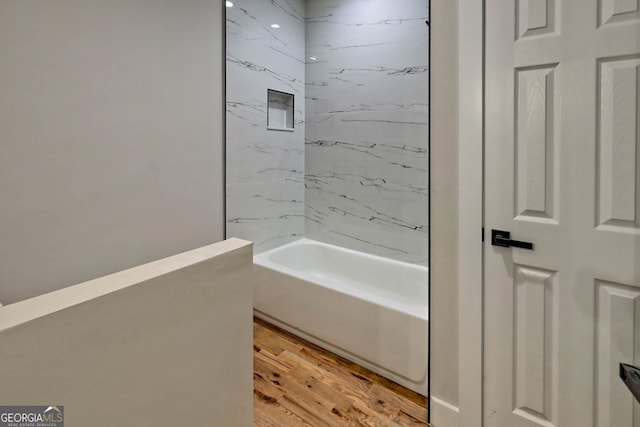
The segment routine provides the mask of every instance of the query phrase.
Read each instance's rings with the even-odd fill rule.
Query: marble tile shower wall
[[[428,28],[425,22],[428,17],[428,0],[308,0],[306,7],[306,113],[305,169],[306,237],[403,261],[426,264],[428,243]]]
[[[256,254],[303,236],[305,226],[304,187],[305,83],[305,4],[304,0],[237,0],[233,8],[227,8],[227,190],[227,235],[253,240]],[[293,94],[295,98],[295,131],[291,132],[267,130],[267,88]],[[270,28],[272,24],[280,25],[279,29]]]

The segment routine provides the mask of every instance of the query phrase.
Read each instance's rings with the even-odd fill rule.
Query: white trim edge
[[[482,378],[483,368],[483,282],[483,244],[481,240],[481,230],[483,226],[483,50],[483,1],[473,0],[459,0],[458,18],[459,114],[458,130],[459,134],[458,242],[459,254],[458,266],[459,292],[458,307],[459,317],[458,349],[459,353],[458,368],[458,386],[459,424],[465,427],[480,427],[483,423],[482,414],[483,396]]]
[[[448,403],[433,396],[431,396],[429,404],[431,409],[431,425],[434,427],[459,427],[459,408]]]

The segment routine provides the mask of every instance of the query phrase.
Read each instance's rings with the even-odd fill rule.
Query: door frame
[[[484,293],[483,266],[484,216],[484,59],[485,43],[484,32],[485,0],[459,0],[458,45],[458,97],[459,112],[458,131],[459,144],[458,173],[458,225],[459,333],[458,338],[459,360],[459,426],[480,427],[483,423],[483,350],[484,338],[483,331]]]
[[[449,368],[431,364],[430,372],[438,371],[438,375],[446,375],[441,369],[454,369],[449,383],[439,385],[447,389],[446,401],[433,394],[441,391],[430,388],[429,405],[432,425],[438,427],[480,427],[483,423],[483,245],[481,235],[483,225],[484,77],[484,1],[472,0],[455,0],[451,5],[457,8],[452,17],[441,17],[432,12],[447,10],[449,0],[441,0],[437,8],[430,8],[431,20],[436,26],[440,22],[457,26],[450,32],[438,31],[437,36],[455,37],[450,54],[456,58],[446,65],[452,67],[450,76],[438,74],[445,88],[439,95],[447,94],[447,87],[455,88],[456,93],[451,92],[452,99],[444,101],[452,103],[450,121],[444,114],[438,114],[440,129],[439,137],[448,139],[438,141],[438,146],[451,144],[451,148],[432,150],[430,170],[432,177],[438,164],[437,183],[430,183],[431,192],[447,193],[446,197],[439,194],[432,208],[443,223],[434,224],[450,230],[451,236],[438,231],[438,238],[432,241],[431,253],[439,253],[440,248],[452,258],[452,266],[437,266],[440,272],[436,280],[445,281],[451,279],[450,284],[438,283],[439,289],[451,286],[450,292],[457,293],[451,300],[455,314],[455,324],[444,324],[437,318],[430,319],[430,327],[437,325],[438,334],[451,334],[453,342],[449,350],[457,352],[451,356],[458,360]],[[440,176],[446,169],[453,173]]]

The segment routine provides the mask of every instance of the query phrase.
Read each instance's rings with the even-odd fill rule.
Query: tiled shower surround
[[[304,154],[305,33],[305,2],[301,0],[234,0],[235,6],[227,9],[227,115],[226,145],[227,165],[227,236],[244,238],[253,242],[256,254],[304,236],[305,223]],[[267,96],[268,88],[295,95],[294,132],[267,130]],[[275,23],[281,25],[280,29],[270,28]]]
[[[395,259],[422,264],[427,263],[428,175],[428,151],[428,0],[309,0],[305,2],[288,0],[236,1],[236,7],[228,9],[227,122],[227,204],[228,235],[246,238],[255,242],[257,253],[301,236]],[[268,88],[295,94],[296,128],[293,133],[266,130],[266,93]],[[280,24],[280,30],[271,29],[272,22]]]
[[[305,173],[306,237],[400,260],[427,264],[428,178],[427,150],[428,146],[428,54],[427,0],[312,0],[307,2],[306,48],[307,52]]]

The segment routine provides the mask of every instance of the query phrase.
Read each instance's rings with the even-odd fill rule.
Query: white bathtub
[[[254,290],[254,306],[256,315],[325,348],[362,365],[404,386],[424,395],[427,391],[428,309],[428,279],[427,268],[346,249],[307,239],[302,239],[254,256],[258,276]]]

